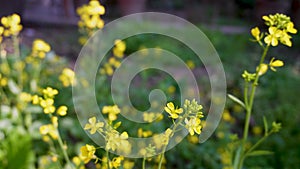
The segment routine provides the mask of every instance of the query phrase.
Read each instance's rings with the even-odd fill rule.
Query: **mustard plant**
[[[274,121],[271,123],[271,127],[266,117],[263,118],[264,126],[264,136],[254,143],[249,145],[249,139],[248,141],[250,121],[253,113],[253,108],[256,90],[259,85],[259,79],[268,72],[269,69],[275,72],[277,68],[284,66],[284,62],[274,57],[268,58],[268,52],[271,47],[275,47],[281,44],[290,47],[292,46],[291,35],[297,33],[293,23],[287,15],[281,14],[277,14],[265,16],[261,17],[265,22],[266,26],[268,26],[268,32],[263,32],[257,27],[251,29],[251,33],[254,39],[252,41],[256,43],[260,46],[262,50],[262,54],[260,60],[253,73],[245,69],[241,77],[244,79],[244,98],[240,99],[234,96],[229,94],[228,97],[241,106],[245,109],[246,113],[244,125],[243,135],[241,139],[238,139],[236,135],[231,137],[232,142],[227,145],[227,149],[223,153],[222,158],[227,158],[228,160],[223,159],[224,168],[230,168],[239,169],[243,168],[244,162],[247,157],[253,156],[268,155],[273,153],[271,151],[263,150],[256,150],[262,142],[263,142],[272,134],[280,131],[281,127],[281,123],[278,123]],[[269,59],[266,63],[264,62]]]

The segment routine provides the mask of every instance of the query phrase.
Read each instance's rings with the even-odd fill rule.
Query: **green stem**
[[[259,70],[261,69],[261,65],[264,61],[268,51],[269,47],[269,45],[267,45],[266,48],[265,47],[259,63],[258,67],[256,71],[256,76],[254,81],[251,86],[251,92],[249,98],[249,103],[246,104],[246,115],[244,128],[242,144],[242,153],[238,167],[238,169],[241,169],[243,165],[244,157],[245,145],[247,141],[249,129],[250,120],[252,111],[253,104],[255,92],[256,90],[259,78]],[[248,98],[248,88],[247,90],[247,94],[245,91],[245,98]],[[244,99],[247,100],[248,103],[248,99]]]
[[[145,168],[146,158],[145,157],[143,158],[142,169],[147,169]]]
[[[171,138],[172,136],[175,132],[173,131],[176,131],[177,127],[180,126],[183,120],[188,117],[189,114],[187,113],[185,113],[183,117],[178,120],[178,123],[175,123],[173,120],[174,126],[172,130],[172,133],[170,134]],[[164,146],[164,147],[161,155],[158,167],[158,169],[161,169],[162,164],[164,156],[164,154],[166,150],[168,143]]]
[[[61,149],[63,153],[63,155],[68,165],[70,165],[71,168],[73,168],[73,166],[70,160],[66,151],[66,149],[64,145],[58,130],[57,128],[56,130],[58,137],[58,142]]]
[[[270,135],[266,135],[264,136],[259,140],[245,153],[245,157],[254,150],[264,141],[265,141],[265,139]]]
[[[110,160],[109,156],[109,152],[110,151],[106,150],[107,162],[107,168],[110,169],[110,165],[109,164]]]
[[[16,64],[18,60],[19,61],[21,62],[21,57],[19,45],[19,40],[17,36],[15,34],[13,37],[12,35],[14,49],[14,53],[16,57],[15,56],[16,62],[15,62]],[[18,81],[19,87],[22,91],[23,86],[22,77],[22,70],[19,68],[17,68],[18,72]]]

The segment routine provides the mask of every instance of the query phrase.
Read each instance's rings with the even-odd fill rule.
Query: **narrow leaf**
[[[237,103],[243,107],[245,108],[245,106],[244,102],[239,99],[236,97],[230,94],[228,94],[228,97],[233,101]]]
[[[8,82],[8,86],[10,90],[13,94],[19,94],[20,93],[20,89],[14,81],[10,79]]]
[[[247,156],[255,156],[268,155],[272,155],[273,153],[273,152],[265,150],[257,150],[253,151],[247,154]]]

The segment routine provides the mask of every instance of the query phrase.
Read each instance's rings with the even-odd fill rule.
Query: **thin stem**
[[[250,153],[257,148],[264,140],[265,142],[265,139],[270,135],[266,135],[264,136],[253,145],[245,154],[245,156],[248,156],[246,155]]]
[[[172,138],[172,136],[175,132],[177,128],[177,127],[181,125],[183,120],[187,117],[188,117],[189,114],[187,113],[185,113],[183,117],[178,120],[178,123],[175,123],[173,119],[174,125],[174,126],[170,135]],[[162,164],[164,156],[164,154],[166,150],[168,143],[164,146],[164,147],[161,155],[158,167],[158,169],[161,169]]]
[[[259,78],[259,72],[261,68],[261,65],[264,61],[268,51],[270,45],[267,45],[266,48],[265,47],[259,63],[258,67],[256,71],[256,74],[255,79],[251,86],[251,91],[250,95],[249,100],[249,103],[246,104],[246,115],[244,128],[242,144],[242,153],[240,159],[240,161],[238,167],[240,169],[242,168],[244,159],[244,150],[245,146],[248,136],[250,120],[251,115],[252,111],[253,104],[255,92],[256,90]],[[245,91],[245,98],[248,97],[248,90],[247,93]],[[246,98],[247,102],[248,102],[248,101]]]
[[[68,165],[69,164],[71,167],[72,168],[73,168],[72,164],[69,158],[64,145],[60,135],[58,129],[55,130],[57,130],[58,140],[59,145],[63,153],[63,155]]]
[[[109,166],[110,162],[109,164],[110,160],[109,156],[109,152],[110,151],[106,150],[107,162],[107,168],[110,169],[110,164]]]
[[[146,169],[145,166],[146,161],[146,157],[143,158],[142,169]]]
[[[245,80],[244,94],[244,98],[245,108],[249,107],[248,106],[248,88],[249,88],[248,84],[249,84],[247,80]]]
[[[13,37],[12,35],[14,49],[14,53],[16,57],[15,58],[16,60],[21,61],[21,57],[19,45],[19,40],[17,36],[18,35],[14,35]],[[18,74],[18,80],[19,88],[21,89],[23,88],[22,75],[22,70],[19,68],[17,68]],[[17,64],[17,61],[16,62]]]

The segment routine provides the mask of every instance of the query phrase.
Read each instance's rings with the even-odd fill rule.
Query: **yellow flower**
[[[51,49],[51,48],[49,44],[44,41],[40,39],[35,39],[37,40],[34,40],[32,47],[32,51],[31,56],[34,57],[38,57],[42,59],[45,58],[47,52],[48,53]]]
[[[53,125],[53,126],[57,128],[58,126],[58,117],[57,116],[53,116],[51,117],[51,121]]]
[[[85,125],[84,129],[86,130],[90,130],[90,134],[92,134],[96,133],[97,130],[102,131],[103,131],[102,128],[104,125],[104,123],[102,122],[97,122],[97,121],[96,117],[89,118],[89,123]]]
[[[173,94],[176,90],[175,86],[172,85],[167,88],[167,92],[170,94]]]
[[[33,95],[32,98],[32,104],[39,104],[41,99],[38,95]]]
[[[81,153],[80,156],[83,160],[86,165],[91,159],[95,158],[94,153],[95,155],[96,149],[93,145],[86,144],[86,145],[81,147],[80,150]]]
[[[195,68],[195,63],[191,60],[187,60],[186,63],[188,67],[188,68],[193,69]]]
[[[251,29],[251,33],[254,38],[258,41],[259,41],[261,37],[259,28],[258,27],[254,27],[256,28]]]
[[[192,136],[193,135],[188,135],[188,137],[187,138],[190,143],[194,144],[198,144],[199,142],[199,140],[198,136],[194,135]]]
[[[57,110],[57,112],[56,113],[61,116],[65,116],[67,113],[67,109],[69,109],[65,106],[60,106]]]
[[[57,140],[58,136],[58,134],[56,129],[52,124],[48,124],[46,125],[42,125],[39,129],[39,130],[42,135],[46,135],[48,134],[55,140]]]
[[[123,163],[123,168],[126,169],[133,169],[134,165],[134,162],[127,160],[126,159]]]
[[[292,43],[290,39],[291,39],[291,36],[286,33],[288,32],[282,31],[282,33],[280,37],[280,42],[285,45],[291,47],[292,45]]]
[[[289,22],[287,25],[287,29],[286,27],[287,32],[289,32],[295,34],[297,33],[297,29],[294,28],[294,23],[293,22]]]
[[[29,93],[23,92],[21,92],[19,96],[19,99],[24,102],[30,102],[32,98],[32,97]]]
[[[264,63],[263,62],[260,66],[260,70],[258,72],[259,77],[260,76],[266,73],[268,69],[268,65]],[[258,66],[257,69],[259,68]]]
[[[0,43],[1,43],[3,38],[2,35],[4,31],[4,29],[1,25],[0,27]]]
[[[140,127],[138,130],[138,137],[146,137],[144,138],[151,136],[152,135],[152,131],[148,130],[143,131],[142,127],[141,129]]]
[[[54,96],[58,94],[58,90],[54,89],[50,87],[45,88],[47,89],[43,89],[43,91],[42,91],[45,98],[54,98]]]
[[[64,68],[61,75],[60,74],[59,79],[63,84],[63,86],[67,87],[74,84],[75,80],[74,82],[75,78],[75,74],[74,71],[68,68]]]
[[[122,156],[118,157],[114,157],[111,162],[112,167],[116,169],[120,167],[121,165],[121,163],[124,159],[124,157]]]
[[[202,133],[201,132],[201,129],[202,127],[200,123],[201,123],[201,120],[195,117],[192,117],[192,119],[191,117],[189,121],[186,117],[185,121],[186,125],[185,124],[186,130],[187,128],[190,134],[191,135],[193,136],[195,132],[198,134]]]
[[[114,43],[115,45],[115,46],[113,50],[113,54],[118,57],[121,58],[123,57],[124,53],[124,52],[126,49],[126,43],[121,40],[117,39],[117,41],[116,39]]]
[[[284,66],[284,62],[280,60],[275,60],[275,58],[272,58],[269,64],[270,68],[272,71],[276,71],[276,67],[280,67]]]
[[[230,122],[232,120],[232,116],[231,116],[229,111],[227,109],[225,110],[224,111],[222,117],[224,121]]]
[[[262,129],[260,126],[254,126],[252,130],[253,134],[256,135],[261,135],[263,130]]]
[[[174,104],[171,102],[169,102],[165,108],[164,108],[166,112],[170,115],[171,118],[176,119],[180,116],[177,115],[180,114],[184,111],[183,110],[182,108],[175,108]]]
[[[104,106],[102,109],[102,113],[104,114],[108,114],[108,119],[111,121],[113,121],[117,119],[117,114],[121,113],[120,112],[120,110],[117,105],[113,105],[115,106]]]
[[[155,115],[156,114],[151,112],[147,113],[149,112],[144,112],[143,115],[143,119],[145,122],[149,122],[150,123],[154,121],[156,117]]]
[[[44,113],[47,114],[53,113],[55,110],[55,106],[53,106],[54,102],[54,100],[49,98],[50,99],[41,100],[40,102],[40,106],[44,109]]]
[[[76,165],[74,166],[80,166],[82,162],[83,161],[79,158],[81,157],[76,156],[72,158],[72,162]]]
[[[16,14],[12,14],[12,15],[6,17],[2,17],[1,20],[1,22],[5,29],[3,33],[4,35],[4,36],[8,37],[12,35],[18,35],[19,33],[22,29],[23,28],[21,24],[20,25],[21,20],[20,16]]]
[[[274,46],[277,46],[278,44],[278,40],[282,35],[282,31],[278,29],[275,27],[271,27],[267,30],[269,30],[269,34],[266,36],[264,40],[266,44]]]
[[[106,151],[112,150],[113,151],[117,150],[118,147],[118,151],[124,151],[122,152],[128,153],[130,151],[131,147],[131,146],[128,140],[128,133],[126,132],[124,132],[120,135],[117,130],[112,130],[107,133],[106,140],[107,144],[106,145]]]

